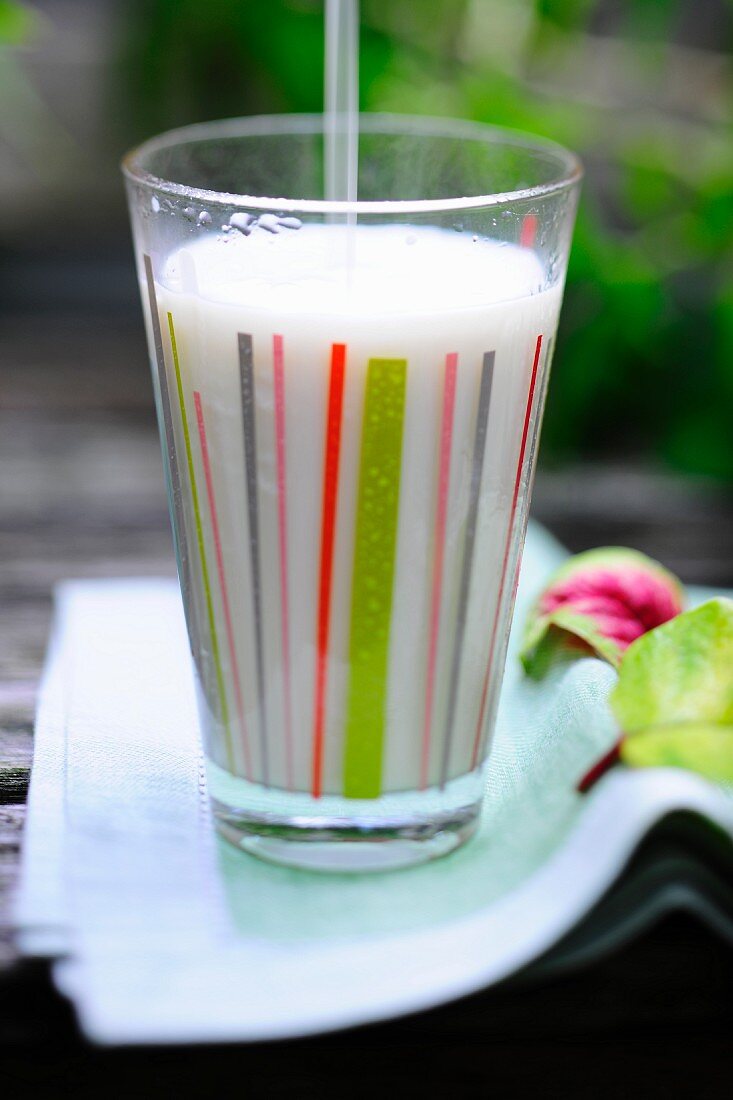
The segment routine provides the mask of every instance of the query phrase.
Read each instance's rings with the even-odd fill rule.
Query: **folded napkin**
[[[436,1004],[503,979],[549,951],[600,901],[650,827],[677,809],[705,816],[733,839],[733,798],[693,775],[673,770],[611,773],[585,798],[575,794],[575,782],[615,739],[606,697],[615,675],[609,666],[589,657],[555,670],[539,684],[522,679],[516,657],[516,629],[508,660],[481,827],[476,837],[454,855],[421,867],[378,875],[328,876],[263,864],[215,837],[209,812],[181,606],[175,583],[155,579],[72,582],[58,588],[54,630],[41,691],[17,915],[19,945],[26,954],[52,955],[54,981],[72,999],[87,1036],[107,1044],[265,1039],[301,1035],[387,1017]],[[528,604],[565,551],[536,527],[527,540],[515,622],[520,626]],[[588,954],[587,935],[578,952]]]

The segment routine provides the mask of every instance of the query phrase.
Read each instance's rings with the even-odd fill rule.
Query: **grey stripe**
[[[200,636],[191,584],[191,569],[183,506],[182,487],[174,433],[172,411],[165,362],[161,329],[151,259],[148,255],[143,255],[153,330],[155,354],[163,419],[167,462],[170,472],[170,490],[174,515],[173,534],[178,564],[183,604],[193,656],[202,680],[204,681],[199,664],[201,652]],[[211,702],[207,690],[207,701]]]
[[[244,439],[245,465],[250,552],[253,588],[258,692],[260,702],[259,713],[259,723],[263,784],[269,787],[267,711],[265,691],[260,555],[259,517],[257,491],[257,456],[255,410],[255,390],[252,339],[251,335],[238,333],[238,343]]]
[[[528,455],[525,459],[525,467],[529,475],[526,483],[524,505],[522,515],[523,520],[522,528],[516,537],[518,542],[524,541],[529,510],[527,506],[526,496],[531,494],[535,472],[534,459],[539,440],[541,419],[549,382],[549,372],[553,343],[552,337],[547,343],[544,360],[542,384],[538,391],[533,412],[532,436]],[[506,604],[506,593],[510,592],[512,605],[516,596],[521,564],[521,554],[513,562],[512,583],[511,587],[505,587],[502,603]],[[482,760],[485,750],[487,733],[493,724],[488,720],[491,714],[487,714],[482,733],[478,759]],[[492,671],[489,689],[492,699],[495,694],[493,688],[496,681],[496,674]],[[494,668],[503,668],[503,661],[496,660],[501,654],[495,652]],[[500,623],[506,616],[499,607]],[[508,537],[512,538],[511,531]]]
[[[440,786],[444,787],[447,780],[454,731],[458,689],[465,636],[469,592],[472,573],[478,513],[494,367],[495,351],[484,353],[480,387],[473,453],[469,503],[463,554],[463,558],[449,690],[446,729],[441,769]]]

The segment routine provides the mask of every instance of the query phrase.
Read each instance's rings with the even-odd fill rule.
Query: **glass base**
[[[306,794],[266,789],[232,775],[209,763],[209,785],[216,826],[221,835],[241,849],[270,862],[307,870],[337,873],[374,872],[394,870],[424,863],[452,852],[468,840],[477,828],[484,779],[480,770],[452,781],[443,789],[387,794],[373,800],[356,800],[328,795],[317,800]]]

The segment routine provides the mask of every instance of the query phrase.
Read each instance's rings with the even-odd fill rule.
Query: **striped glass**
[[[206,124],[163,135],[130,154],[124,162],[148,336],[181,588],[198,691],[209,789],[219,830],[244,849],[272,860],[314,869],[361,870],[404,866],[449,852],[472,834],[477,821],[508,636],[550,360],[562,294],[580,174],[575,157],[551,143],[472,124],[365,115],[360,132],[359,203],[323,201],[323,137],[321,117],[293,116]]]

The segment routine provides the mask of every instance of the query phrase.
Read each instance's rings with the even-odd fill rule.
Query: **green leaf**
[[[695,609],[682,614],[636,640],[627,650],[621,666],[619,681],[611,696],[611,705],[622,730],[631,741],[635,732],[647,728],[682,723],[733,725],[733,599],[717,598]]]
[[[676,767],[688,769],[716,782],[733,783],[733,725],[692,722],[673,725],[651,727],[624,739],[619,750],[622,762],[634,767]]]
[[[13,46],[22,45],[28,42],[38,30],[41,20],[36,12],[12,0],[0,0],[0,43]]]

